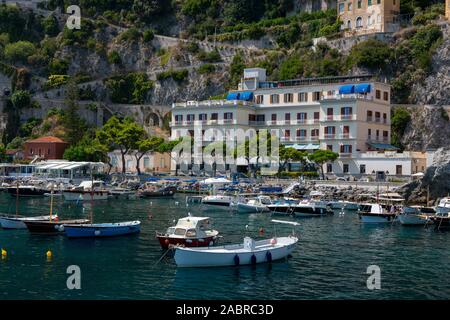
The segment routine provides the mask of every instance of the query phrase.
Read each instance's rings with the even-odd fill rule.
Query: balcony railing
[[[369,135],[367,139],[368,142],[382,142],[387,143],[389,142],[389,138],[387,137],[375,136],[371,136]]]
[[[295,139],[295,141],[306,141],[307,140],[307,136],[296,136]]]
[[[266,125],[266,121],[250,121],[249,119],[249,125],[252,126],[262,126]]]
[[[281,139],[280,140],[284,142],[289,141],[291,141],[291,137],[288,137],[284,136],[286,137],[281,137]]]
[[[356,114],[351,114],[347,115],[342,115],[326,116],[324,120],[325,121],[345,121],[356,120]]]
[[[341,139],[351,139],[354,137],[351,137],[349,133],[343,133],[345,134],[340,134],[339,137]]]
[[[347,159],[352,157],[352,153],[348,152],[340,152],[339,155],[340,158],[347,158]]]
[[[234,119],[223,119],[223,124],[234,124],[236,123]]]
[[[336,138],[336,134],[324,134],[324,138],[327,139],[335,139]]]

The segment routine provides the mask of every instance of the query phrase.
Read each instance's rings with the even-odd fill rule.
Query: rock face
[[[425,202],[427,197],[427,190],[429,189],[430,195],[429,193],[430,199],[435,200],[441,197],[447,196],[450,192],[450,147],[438,149],[434,155],[432,165],[427,169],[423,178],[421,181],[415,181],[405,186],[400,190],[408,201],[415,203]]]
[[[436,149],[450,145],[450,122],[448,118],[448,109],[446,108],[435,106],[413,106],[408,108],[408,110],[411,115],[411,120],[408,125],[402,138],[401,141],[407,150],[421,151],[425,151],[428,149]]]
[[[416,103],[421,104],[450,105],[450,86],[450,25],[448,24],[442,26],[443,30],[444,41],[443,42],[434,55],[432,61],[432,71],[431,75],[427,77],[423,83],[418,84],[413,87],[414,96],[413,97]]]

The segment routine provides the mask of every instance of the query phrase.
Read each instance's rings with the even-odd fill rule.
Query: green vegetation
[[[143,35],[142,34],[137,28],[132,27],[122,32],[118,37],[119,41],[129,42],[138,41],[142,38]]]
[[[200,66],[197,71],[200,74],[209,74],[215,72],[216,69],[214,65],[212,64],[207,63]]]
[[[187,80],[189,73],[187,69],[176,70],[170,69],[169,70],[162,72],[157,75],[157,79],[160,81],[163,81],[167,79],[171,78],[178,83],[182,83],[183,81]]]
[[[311,162],[315,164],[317,169],[321,172],[322,179],[325,180],[324,170],[323,169],[323,165],[326,163],[331,163],[335,161],[339,156],[339,154],[331,151],[329,150],[315,150],[312,154],[308,154],[308,158]]]
[[[351,64],[354,65],[372,70],[383,70],[392,58],[392,53],[391,49],[387,43],[374,39],[370,39],[354,46],[351,50],[349,58]]]
[[[148,92],[153,86],[153,81],[148,80],[148,76],[144,73],[130,73],[125,76],[118,76],[112,77],[106,80],[105,83],[110,93],[111,100],[116,103],[144,103],[146,96]]]
[[[4,55],[7,60],[11,62],[14,62],[19,61],[26,64],[28,57],[36,53],[36,48],[34,44],[30,42],[26,41],[17,41],[19,42],[11,43],[6,45],[4,51]]]
[[[11,101],[13,105],[16,109],[22,109],[30,106],[31,102],[31,96],[29,92],[24,90],[18,90],[13,93],[13,94],[11,98]]]
[[[154,31],[152,29],[148,29],[143,32],[143,38],[144,42],[151,42],[154,38]]]
[[[407,109],[403,107],[393,109],[391,117],[391,131],[392,129],[391,138],[391,143],[395,146],[400,147],[398,148],[403,148],[401,141],[401,139],[405,131],[407,126],[411,119],[411,116]]]
[[[214,63],[215,62],[219,62],[222,60],[220,54],[217,50],[209,51],[211,52],[206,52],[202,50],[199,50],[197,54],[197,58],[200,60],[204,62]]]
[[[42,24],[45,34],[46,34],[52,37],[58,35],[60,31],[57,19],[56,18],[53,14],[42,20]]]
[[[50,76],[51,75],[63,75],[67,74],[69,63],[67,60],[56,59],[52,59],[50,62],[48,67]]]
[[[54,89],[66,84],[69,79],[70,78],[66,75],[51,75],[48,77],[48,81],[47,81],[44,86],[44,90]]]
[[[108,58],[107,58],[109,63],[112,64],[120,65],[122,62],[122,60],[118,52],[116,51],[112,51],[108,54]]]

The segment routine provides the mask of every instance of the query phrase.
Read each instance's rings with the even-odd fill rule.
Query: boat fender
[[[57,226],[54,227],[58,229],[58,231],[63,232],[64,230],[64,225],[60,225],[59,227]]]
[[[259,230],[259,234],[261,235],[265,235],[264,234],[265,231],[263,227],[262,226]]]
[[[171,243],[170,242],[167,238],[164,242],[167,246]]]
[[[236,254],[234,257],[234,264],[237,266],[239,266],[240,262],[239,256]]]
[[[270,251],[269,250],[266,254],[266,259],[268,262],[272,262],[272,255]]]
[[[252,265],[256,264],[257,260],[255,255],[253,254],[251,257],[251,264],[254,264]]]
[[[212,242],[211,240],[209,243],[209,246],[213,246],[214,244],[213,240]]]
[[[94,233],[95,236],[99,236],[101,233],[101,231],[99,230],[95,230]]]

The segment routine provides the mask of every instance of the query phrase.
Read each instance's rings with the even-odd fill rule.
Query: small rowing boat
[[[140,232],[140,221],[128,221],[130,222],[108,223],[86,224],[64,224],[64,230],[68,238],[84,238],[89,237],[93,238],[98,237],[108,237],[128,235],[138,233]]]
[[[24,217],[8,216],[4,216],[0,217],[0,224],[3,229],[27,229],[27,227],[25,223],[27,221],[47,221],[51,220],[49,215],[46,216]],[[57,215],[53,215],[51,219],[56,220],[58,219]]]

